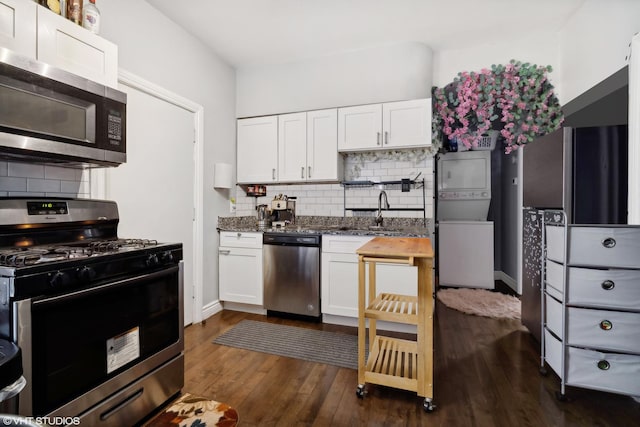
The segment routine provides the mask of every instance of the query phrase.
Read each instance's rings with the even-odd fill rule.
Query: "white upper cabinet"
[[[315,111],[278,115],[278,182],[302,182],[339,180],[342,169],[339,155],[337,149],[337,109],[328,109]]]
[[[36,58],[36,13],[37,3],[32,1],[18,0],[0,0],[0,46],[7,48],[18,53],[32,58]]]
[[[307,173],[306,169],[307,145],[307,114],[303,112],[301,113],[284,114],[278,116],[278,181],[283,182],[301,181],[306,179]]]
[[[431,99],[420,99],[418,100],[404,101],[387,103],[383,104],[382,124],[383,132],[383,147],[412,147],[427,146],[431,144],[431,118],[432,114]]]
[[[338,150],[343,151],[355,151],[418,147],[425,147],[431,145],[431,98],[406,101],[402,101],[351,107],[340,108],[338,112]]]
[[[342,159],[338,152],[337,145],[337,108],[307,112],[307,181],[325,181],[338,180],[342,179],[343,163]]]
[[[237,146],[238,144],[237,165],[238,183],[250,184],[331,181],[340,181],[343,168],[342,161],[337,149],[337,109],[321,110],[238,120]]]
[[[382,148],[382,104],[372,104],[359,106],[340,108],[338,111],[338,149],[347,151],[352,150],[368,150],[374,148]]]
[[[37,7],[37,59],[85,78],[112,87],[117,88],[118,64],[117,58],[118,52],[116,45],[94,34],[80,26],[58,15],[43,7]]]
[[[273,116],[260,117],[237,120],[237,182],[249,184],[260,183],[273,183],[277,181],[278,153],[278,116]]]
[[[38,6],[36,2],[25,0],[0,0],[0,46],[18,53],[72,73],[101,84],[116,88],[118,83],[118,50],[116,45],[94,34],[44,7]]]

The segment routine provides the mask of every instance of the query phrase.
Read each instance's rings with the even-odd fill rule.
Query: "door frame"
[[[201,105],[179,95],[123,69],[119,69],[118,82],[181,108],[192,113],[194,118],[194,164],[195,168],[193,179],[194,188],[193,237],[193,288],[192,323],[200,323],[203,319],[203,290],[204,276],[203,267],[204,247],[203,232],[204,228],[203,219],[203,193],[204,189],[203,182],[204,160],[204,109]],[[106,198],[108,181],[106,174],[106,169],[99,168],[90,170],[90,194],[92,198],[102,199]]]

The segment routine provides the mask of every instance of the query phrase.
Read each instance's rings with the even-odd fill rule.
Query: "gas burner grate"
[[[131,248],[143,248],[151,246],[157,246],[158,244],[157,240],[143,239],[120,239],[116,240],[108,241],[103,241],[91,242],[88,247],[91,250],[100,253],[116,252],[120,249]]]
[[[19,249],[15,250],[7,250],[0,252],[0,265],[11,266],[21,266],[32,265],[38,262],[48,251],[43,249],[42,250],[34,249]]]
[[[0,265],[14,267],[20,267],[55,261],[59,261],[80,258],[85,258],[91,256],[94,251],[89,248],[85,247],[56,246],[58,247],[40,247],[36,248],[32,247],[26,248],[14,248],[0,251]]]
[[[115,240],[103,240],[91,242],[85,242],[81,244],[73,244],[32,247],[24,247],[18,248],[14,247],[0,250],[0,266],[17,267],[23,267],[42,263],[75,259],[118,253],[120,251],[125,251],[145,248],[159,245],[157,240],[145,239],[117,239]]]

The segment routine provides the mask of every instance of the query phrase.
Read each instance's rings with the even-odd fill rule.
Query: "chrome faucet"
[[[379,195],[378,202],[378,209],[375,221],[376,225],[376,226],[381,227],[383,222],[382,211],[382,200],[384,197],[384,208],[389,210],[390,206],[388,202],[386,191],[382,190]]]

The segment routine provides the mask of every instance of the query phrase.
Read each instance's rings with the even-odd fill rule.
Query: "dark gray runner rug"
[[[243,320],[226,332],[215,339],[212,343],[254,351],[266,353],[354,369],[358,368],[357,353],[358,355],[357,336],[284,325],[258,321]]]

